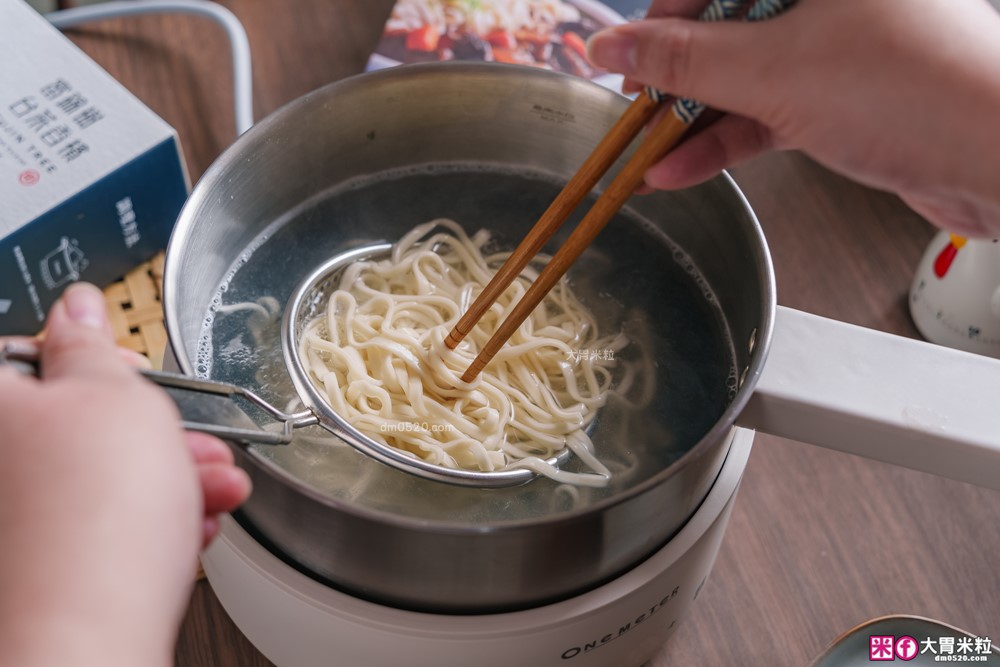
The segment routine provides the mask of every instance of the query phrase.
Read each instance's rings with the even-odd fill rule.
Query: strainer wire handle
[[[308,411],[288,413],[277,408],[255,393],[237,385],[194,378],[183,375],[152,370],[138,369],[139,373],[158,386],[229,398],[238,396],[259,407],[282,425],[282,432],[271,432],[260,429],[242,428],[209,422],[182,420],[184,430],[202,432],[233,441],[266,444],[286,444],[291,441],[293,429],[318,423],[317,417]],[[15,341],[0,346],[0,365],[9,365],[25,374],[39,377],[39,351],[37,345],[30,341]],[[176,397],[170,396],[181,407]]]
[[[279,409],[251,390],[232,384],[195,378],[179,374],[150,370],[139,370],[142,375],[159,386],[172,388],[225,397],[239,396],[265,411],[282,425],[282,432],[278,433],[237,428],[223,425],[198,422],[182,422],[185,429],[207,433],[227,439],[246,441],[263,444],[285,444],[291,441],[293,430],[297,428],[317,424],[319,420],[309,411],[288,413]]]

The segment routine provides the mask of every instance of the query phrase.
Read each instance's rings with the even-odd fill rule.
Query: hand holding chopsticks
[[[695,100],[676,99],[670,111],[662,116],[633,155],[501,324],[461,378],[471,383],[607,224],[628,198],[643,181],[644,173],[674,147],[705,107]],[[567,217],[628,146],[645,123],[653,116],[665,97],[657,91],[649,90],[637,98],[587,159],[449,334],[445,344],[452,350],[475,325],[498,297],[560,227]],[[771,17],[792,4],[795,0],[714,0],[699,17],[704,21],[726,20],[743,16],[748,20],[759,20]]]
[[[502,293],[516,278],[528,263],[563,224],[568,216],[578,205],[619,156],[623,147],[629,145],[639,132],[651,119],[660,105],[659,101],[648,95],[640,95],[628,108],[549,206],[512,254],[500,268],[471,306],[462,316],[444,342],[450,349],[454,349],[471,330]]]

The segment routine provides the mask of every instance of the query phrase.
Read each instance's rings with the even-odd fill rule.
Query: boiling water
[[[568,273],[573,291],[595,316],[601,335],[623,330],[632,342],[615,356],[636,375],[636,384],[624,399],[611,398],[591,430],[597,456],[614,472],[611,484],[605,489],[574,488],[541,478],[519,487],[487,490],[463,488],[425,480],[374,462],[318,427],[303,429],[288,447],[258,446],[254,450],[330,497],[373,509],[427,519],[487,523],[515,521],[577,510],[613,496],[658,473],[690,449],[716,422],[737,389],[733,347],[714,294],[689,257],[653,224],[625,208]],[[496,249],[512,249],[557,194],[563,182],[541,174],[464,164],[407,169],[351,181],[297,208],[273,223],[231,268],[215,296],[200,342],[196,368],[200,375],[250,388],[280,407],[295,408],[298,402],[280,351],[280,310],[300,281],[317,265],[351,248],[395,240],[416,225],[438,217],[454,218],[471,234],[483,227],[493,232]],[[576,224],[590,203],[586,201],[544,251],[554,251]],[[566,468],[579,470],[572,458]]]

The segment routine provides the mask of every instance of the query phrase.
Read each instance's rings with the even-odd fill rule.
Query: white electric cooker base
[[[470,667],[639,667],[661,648],[695,599],[714,562],[752,445],[753,431],[734,429],[731,447],[718,479],[695,514],[670,542],[637,567],[601,587],[557,603],[521,611],[488,615],[442,615],[403,610],[362,600],[325,585],[290,567],[253,539],[229,515],[223,518],[221,534],[202,558],[208,580],[228,614],[251,642],[278,667]]]

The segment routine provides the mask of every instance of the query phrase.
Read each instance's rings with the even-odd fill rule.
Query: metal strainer
[[[323,394],[312,381],[298,353],[298,344],[304,327],[326,307],[330,294],[338,286],[341,272],[354,262],[388,255],[393,245],[384,243],[362,246],[337,255],[318,267],[302,281],[294,291],[285,310],[281,330],[281,344],[283,357],[298,396],[309,409],[306,413],[291,416],[293,421],[285,423],[288,430],[317,423],[353,447],[383,463],[426,478],[456,484],[488,488],[524,483],[538,474],[531,470],[514,468],[485,472],[455,469],[423,461],[401,450],[375,440],[361,433],[331,407]],[[547,460],[551,465],[559,466],[569,458],[571,452],[565,448],[560,454]]]

